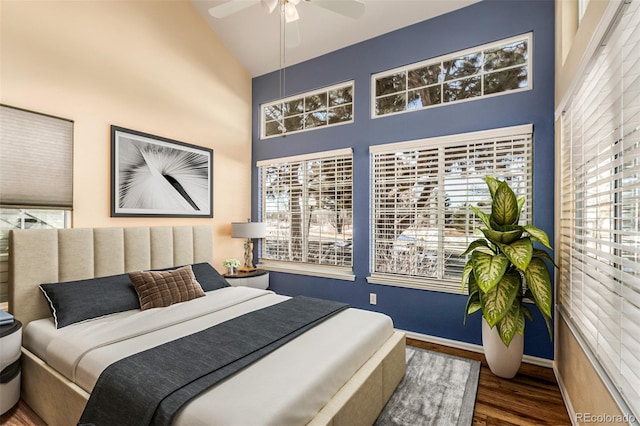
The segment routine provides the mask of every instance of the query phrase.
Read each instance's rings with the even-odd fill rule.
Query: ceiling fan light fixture
[[[296,21],[300,18],[299,17],[295,4],[294,4],[289,1],[287,1],[284,5],[284,11],[285,19],[287,23],[291,22]]]

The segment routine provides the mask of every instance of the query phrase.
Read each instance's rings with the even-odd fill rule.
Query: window
[[[45,209],[21,209],[0,207],[0,303],[7,301],[8,295],[8,235],[10,230],[15,229],[33,229],[62,228],[69,227],[70,223],[70,211]]]
[[[487,175],[506,180],[519,197],[524,196],[531,201],[532,187],[532,125],[514,127],[370,147],[372,178],[372,272],[369,282],[460,293],[460,279],[467,258],[461,256],[470,242],[478,238],[473,232],[482,225],[469,206],[474,205],[490,214],[491,198],[483,177]],[[520,220],[529,221],[532,216],[532,205],[525,205]]]
[[[271,269],[282,268],[315,275],[354,279],[352,273],[352,242],[353,226],[352,203],[353,181],[352,175],[353,157],[350,149],[340,150],[258,162],[261,183],[262,219],[267,225],[267,236],[263,241],[261,257],[262,266]]]
[[[353,122],[353,97],[354,83],[350,82],[345,84],[337,85],[315,91],[305,93],[262,105],[261,135],[262,139],[310,130],[322,127],[348,123]]]
[[[561,119],[559,206],[558,289],[557,295],[560,311],[624,412],[640,417],[640,2],[634,1],[623,7],[619,20],[615,21],[583,75],[577,78],[575,91],[569,99]]]
[[[520,90],[531,89],[533,80],[531,73],[530,54],[532,35],[528,34],[498,42],[459,52],[377,74],[372,76],[372,91],[375,95],[375,99],[372,103],[372,118],[397,113],[417,110],[444,104]]]
[[[44,228],[59,228],[68,227],[70,223],[70,210],[72,206],[72,156],[73,122],[0,104],[0,150],[2,166],[0,168],[0,302],[7,301],[8,263],[8,234],[10,229]]]

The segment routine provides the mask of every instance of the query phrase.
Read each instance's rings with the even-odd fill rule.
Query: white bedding
[[[355,309],[350,309],[341,312],[208,391],[185,406],[175,419],[177,425],[255,425],[259,424],[296,425],[307,423],[355,372],[393,333],[392,321],[387,315]],[[186,334],[190,334],[239,315],[286,300],[286,296],[247,287],[230,287],[207,293],[205,297],[159,309],[129,311],[80,323],[56,330],[51,319],[33,321],[25,329],[23,345],[88,392],[92,390],[100,373],[112,362]]]

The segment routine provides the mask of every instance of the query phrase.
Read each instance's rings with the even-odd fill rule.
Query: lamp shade
[[[264,238],[267,233],[267,228],[265,223],[259,222],[243,222],[237,223],[233,222],[232,225],[231,236],[234,238],[245,238],[249,239],[256,238]]]

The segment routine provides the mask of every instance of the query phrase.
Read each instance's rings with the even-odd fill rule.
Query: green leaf
[[[481,229],[486,238],[495,244],[509,244],[517,240],[522,236],[523,230],[514,230],[506,232],[499,231],[491,229]]]
[[[527,319],[528,319],[531,321],[535,320],[534,319],[530,311],[525,305],[521,304],[521,311],[523,312]],[[523,331],[524,329],[524,323],[523,325]]]
[[[470,206],[470,207],[478,217],[482,220],[485,225],[485,226],[490,227],[490,215],[484,212],[475,206]]]
[[[524,232],[524,228],[518,225],[500,225],[491,219],[490,218],[491,229],[498,231],[505,232],[519,230],[523,232]]]
[[[494,198],[495,194],[496,191],[499,185],[500,181],[490,176],[485,176],[485,181],[487,184],[488,188],[489,188],[492,199]]]
[[[552,301],[552,292],[550,275],[546,265],[542,259],[533,257],[528,267],[524,273],[528,288],[531,292],[533,296],[537,306],[544,315],[551,317]]]
[[[470,277],[468,284],[469,284],[469,295],[471,295],[475,293],[479,293],[480,290],[473,274]]]
[[[466,308],[465,309],[465,313],[463,321],[463,325],[466,325],[466,322],[467,316],[472,314],[476,312],[482,308],[482,307],[478,293],[473,294],[475,295],[469,297],[467,300]]]
[[[463,270],[461,282],[461,291],[464,292],[466,286],[469,278],[471,275],[473,271],[473,266],[471,260],[471,259],[468,260]]]
[[[512,264],[516,266],[520,270],[524,272],[528,267],[533,255],[533,246],[529,238],[525,238],[506,245],[499,245],[499,247]]]
[[[459,256],[464,256],[476,249],[476,248],[483,247],[489,248],[487,241],[484,239],[478,239],[469,244],[468,248]]]
[[[524,316],[520,308],[520,303],[514,303],[501,321],[497,323],[498,332],[504,344],[508,347],[516,333],[523,334],[524,326]]]
[[[502,319],[512,307],[520,288],[520,277],[515,274],[507,274],[502,277],[498,284],[485,293],[481,300],[482,304],[483,314],[489,325],[492,327]]]
[[[554,267],[558,268],[553,259],[549,254],[549,253],[544,250],[534,248],[533,252],[533,256],[536,257],[543,259],[548,261],[554,265]]]
[[[552,249],[550,245],[549,240],[547,235],[544,231],[539,229],[532,225],[526,225],[522,228],[530,235],[532,240],[537,241],[543,244],[546,248]]]
[[[518,305],[520,309],[520,316],[519,316],[517,325],[516,332],[521,335],[524,335],[525,323],[525,313],[524,313],[522,304],[521,301]]]
[[[507,225],[515,225],[517,222],[519,214],[518,203],[516,196],[506,182],[500,182],[493,199],[491,217],[497,224],[502,226]]]
[[[465,309],[465,313],[464,317],[463,324],[466,324],[467,315],[471,314],[481,309],[482,307],[480,296],[480,292],[476,282],[472,274],[469,280],[469,295],[467,299],[467,304]]]
[[[474,251],[471,258],[475,280],[476,280],[480,289],[486,293],[496,285],[504,275],[509,263],[508,259],[502,254],[493,256],[479,251]]]
[[[526,198],[522,197],[517,200],[518,207],[518,211],[521,212],[526,200],[524,199]]]

